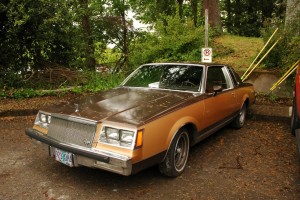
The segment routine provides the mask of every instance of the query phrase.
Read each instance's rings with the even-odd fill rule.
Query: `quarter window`
[[[239,76],[233,69],[229,67],[228,69],[232,78],[234,85],[240,85],[238,84],[242,83],[242,81]]]

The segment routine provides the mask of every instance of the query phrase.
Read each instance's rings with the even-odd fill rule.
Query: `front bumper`
[[[36,130],[31,128],[27,128],[24,132],[38,144],[43,144],[48,146],[50,156],[54,156],[54,148],[60,149],[73,154],[73,163],[75,167],[81,166],[85,166],[93,168],[97,168],[109,171],[123,175],[127,176],[132,173],[132,161],[129,157],[111,152],[105,151],[99,149],[82,147],[81,146],[63,143],[44,134]]]

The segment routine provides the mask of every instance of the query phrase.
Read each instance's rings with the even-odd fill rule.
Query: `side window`
[[[224,74],[224,71],[222,66],[218,66],[214,67],[208,67],[207,74],[206,91],[207,92],[213,92],[213,86],[222,86],[223,89],[228,89],[230,86],[229,82],[226,78]]]

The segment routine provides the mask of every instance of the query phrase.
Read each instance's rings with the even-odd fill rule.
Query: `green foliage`
[[[290,66],[294,63],[300,59],[300,28],[299,24],[300,18],[300,12],[299,12],[294,16],[293,20],[286,24],[286,29],[285,38],[287,45],[286,44],[286,49],[288,49],[286,57],[283,58],[283,62],[286,66]],[[299,2],[300,4],[300,1],[298,1]]]
[[[5,97],[8,97],[17,99],[28,98],[40,96],[43,96],[47,93],[43,92],[35,91],[35,90],[27,88],[23,89],[24,88],[10,91],[6,94],[5,93]],[[48,93],[47,95],[49,95]],[[4,95],[3,96],[4,98]]]
[[[59,91],[51,90],[37,90],[30,88],[25,88],[15,89],[13,88],[0,91],[0,98],[16,98],[14,99],[28,98],[47,95],[63,95],[69,92],[77,93],[77,94],[89,92],[96,92],[109,89],[118,86],[124,79],[124,75],[122,74],[102,74],[94,72],[85,72],[86,80],[87,78],[88,82],[82,86],[83,85],[74,85],[72,90],[58,90]],[[59,88],[63,89],[64,87]]]
[[[276,17],[282,21],[284,20],[285,4],[285,0],[267,0],[263,1],[259,0],[225,0],[221,2],[221,10],[223,10],[223,26],[226,28],[227,32],[237,35],[245,36],[258,37],[260,36],[260,29],[263,28],[264,22],[269,19]]]
[[[220,58],[225,57],[235,52],[233,48],[228,46],[226,46],[222,44],[217,44],[213,50],[215,51],[213,51],[213,55],[214,57],[218,57]]]
[[[24,90],[19,90],[15,91],[12,95],[12,97],[18,99],[18,98],[22,98],[26,97],[29,98],[27,97],[32,97],[36,96],[37,92],[36,94],[35,91],[31,89],[26,89]]]
[[[280,39],[279,43],[273,48],[264,60],[263,64],[266,69],[271,69],[280,66],[282,66],[283,63],[282,62],[283,57],[285,57],[287,53],[285,50],[283,51],[286,45],[286,41],[283,37],[283,39]],[[277,22],[275,27],[274,24],[266,24],[265,28],[261,31],[263,38],[264,43],[266,43],[274,32],[276,28],[281,26],[281,24]],[[276,41],[285,33],[282,32],[283,28],[281,27],[280,29],[273,38],[270,42],[270,43],[266,48],[262,56],[267,52],[274,43]]]
[[[73,41],[68,36],[73,33],[74,28],[69,11],[69,2],[48,0],[11,0],[2,5],[1,7],[5,7],[1,13],[4,17],[4,21],[0,23],[0,30],[6,29],[0,34],[0,58],[1,76],[5,77],[1,81],[1,83],[9,87],[23,87],[17,83],[26,78],[26,75],[29,70],[36,70],[43,69],[53,63],[60,65],[68,65],[75,57],[72,51],[72,45]]]
[[[275,94],[271,93],[268,95],[268,99],[272,102],[274,103],[275,102],[278,100],[278,96]]]
[[[83,92],[95,92],[99,91],[104,90],[118,86],[123,80],[124,78],[123,74],[101,74],[93,72],[87,72],[86,74],[88,77],[88,83],[83,86],[82,89]],[[79,89],[77,89],[73,92],[78,92]]]
[[[296,14],[293,19],[290,23],[286,24],[284,28],[282,23],[280,24],[281,23],[274,24],[278,27],[282,27],[278,34],[277,39],[280,35],[282,38],[279,43],[270,53],[266,58],[264,62],[265,66],[269,69],[273,68],[278,67],[282,69],[282,71],[285,71],[292,66],[295,62],[299,60],[300,50],[300,39],[299,35],[300,31],[299,23],[300,17],[300,13]],[[273,32],[275,30],[274,25],[273,23],[269,23],[267,27],[266,27],[263,32],[264,40],[265,42]]]
[[[131,46],[130,62],[132,66],[136,66],[143,63],[154,62],[175,62],[182,61],[199,62],[201,59],[201,49],[204,45],[204,29],[200,27],[195,27],[192,20],[187,19],[186,21],[182,21],[178,15],[174,16],[166,16],[163,20],[158,22],[156,26],[156,31],[153,33],[146,33],[136,41],[135,46]],[[164,23],[167,22],[167,25]]]

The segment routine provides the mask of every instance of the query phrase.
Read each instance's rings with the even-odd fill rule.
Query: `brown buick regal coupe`
[[[158,165],[162,174],[174,177],[180,175],[184,170],[187,162],[190,147],[204,139],[224,126],[230,124],[235,128],[241,128],[245,122],[246,110],[255,100],[254,90],[251,84],[243,83],[237,74],[232,68],[223,65],[215,64],[160,63],[144,64],[134,71],[119,87],[95,94],[91,96],[85,96],[66,104],[58,106],[45,108],[38,112],[33,127],[26,129],[26,134],[38,144],[46,145],[50,156],[62,163],[72,167],[84,166],[101,169],[124,175],[129,175],[153,165]]]

